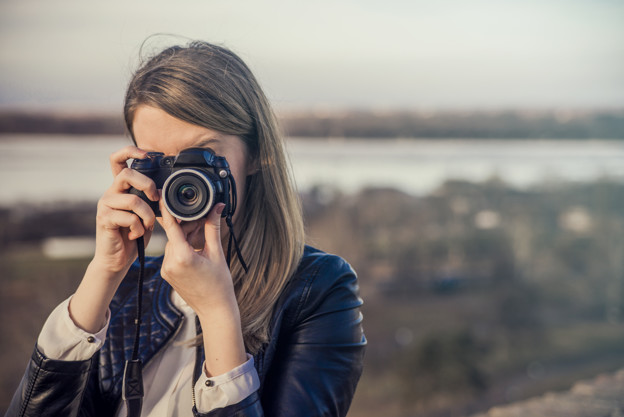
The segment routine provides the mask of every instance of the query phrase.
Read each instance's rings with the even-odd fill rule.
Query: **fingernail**
[[[219,204],[216,208],[216,213],[219,215],[221,215],[225,207],[225,204]]]

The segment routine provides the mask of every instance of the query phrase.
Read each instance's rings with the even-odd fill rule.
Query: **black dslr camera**
[[[192,221],[206,216],[214,205],[221,202],[226,204],[221,217],[232,217],[236,207],[236,186],[225,157],[217,156],[210,150],[202,148],[191,148],[182,151],[176,156],[166,156],[159,152],[149,152],[147,157],[143,159],[136,159],[131,163],[131,168],[147,176],[155,182],[157,189],[162,189],[162,198],[167,209],[174,217],[184,221]],[[161,215],[158,203],[150,200],[142,191],[132,188],[128,192],[137,195],[149,204],[157,217]]]

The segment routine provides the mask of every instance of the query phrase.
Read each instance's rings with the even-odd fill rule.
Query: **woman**
[[[361,327],[360,301],[354,272],[344,260],[304,245],[302,218],[296,194],[290,180],[282,144],[270,106],[253,75],[239,57],[223,47],[197,41],[187,45],[168,48],[145,63],[132,77],[126,96],[124,110],[126,126],[135,144],[111,155],[111,165],[115,179],[98,203],[95,254],[75,294],[55,309],[44,326],[25,375],[7,414],[23,416],[57,415],[120,416],[137,414],[137,399],[122,403],[123,365],[132,355],[138,271],[136,241],[141,235],[147,243],[157,220],[168,236],[164,256],[146,260],[138,355],[144,364],[142,416],[343,416],[348,410],[361,370],[365,341]],[[175,156],[187,148],[205,148],[227,159],[237,187],[239,204],[233,218],[233,229],[240,252],[228,265],[224,251],[232,230],[222,223],[223,202],[215,205],[206,218],[187,222],[176,220],[167,210],[153,180],[126,165],[128,158],[145,159],[149,150]],[[149,200],[159,202],[162,216],[157,218],[146,201],[128,192],[132,187],[145,193]]]

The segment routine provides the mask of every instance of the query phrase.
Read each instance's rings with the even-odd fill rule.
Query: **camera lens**
[[[163,193],[164,203],[168,211],[176,218],[187,221],[195,220],[203,217],[208,213],[214,202],[214,186],[210,178],[202,172],[194,169],[183,169],[173,173],[172,175],[168,177],[163,186]]]
[[[197,190],[195,186],[191,184],[184,184],[179,188],[178,195],[178,200],[181,204],[189,206],[194,204],[198,198],[198,194]]]

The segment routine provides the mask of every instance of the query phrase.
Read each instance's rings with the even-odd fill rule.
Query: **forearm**
[[[205,369],[206,375],[210,377],[223,374],[231,370],[247,361],[242,334],[239,310],[235,300],[226,302],[222,305],[211,308],[208,312],[198,316],[202,327],[202,331],[205,360]]]
[[[94,333],[103,327],[106,321],[106,312],[118,286],[127,271],[123,271],[115,273],[106,272],[104,269],[98,267],[96,263],[92,261],[89,265],[81,282],[70,302],[69,307],[69,313],[71,318],[77,326],[86,331]]]

